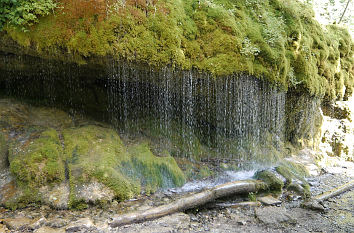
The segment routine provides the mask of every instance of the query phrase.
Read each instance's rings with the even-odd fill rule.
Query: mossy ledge
[[[111,57],[115,59],[147,64],[157,67],[171,65],[186,69],[196,68],[203,71],[207,71],[219,76],[245,72],[266,79],[283,89],[307,90],[310,94],[322,97],[326,95],[330,100],[352,95],[354,82],[353,67],[353,45],[351,37],[346,30],[335,25],[331,25],[325,28],[315,21],[313,12],[309,6],[298,1],[284,0],[242,0],[238,1],[222,0],[197,0],[113,1],[90,1],[58,0],[56,9],[52,14],[39,18],[38,23],[18,28],[10,22],[4,26],[0,44],[0,50],[6,51],[13,40],[20,46],[21,54],[28,53],[47,58],[73,61],[81,64],[90,62],[100,57]]]
[[[138,142],[133,145],[125,146],[115,130],[101,126],[93,125],[78,126],[61,129],[47,128],[36,128],[27,130],[27,139],[22,143],[16,140],[10,143],[9,158],[9,168],[15,179],[15,192],[0,202],[8,208],[17,208],[26,206],[31,203],[44,203],[60,209],[67,208],[83,209],[90,204],[101,204],[114,200],[125,200],[139,195],[143,192],[149,194],[159,189],[180,186],[185,183],[185,177],[172,156],[157,157],[151,152],[149,144],[144,142]]]

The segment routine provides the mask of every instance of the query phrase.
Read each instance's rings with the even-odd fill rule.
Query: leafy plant
[[[7,24],[18,27],[23,31],[27,31],[27,27],[32,25],[38,21],[40,16],[49,15],[58,5],[52,0],[0,0],[0,31]]]

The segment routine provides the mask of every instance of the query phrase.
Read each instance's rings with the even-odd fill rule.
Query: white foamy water
[[[241,180],[253,179],[254,176],[257,170],[250,170],[248,171],[226,171],[217,177],[212,179],[202,180],[198,180],[189,182],[180,188],[169,189],[168,191],[170,192],[177,193],[183,193],[201,191],[201,190],[211,188],[217,185],[218,185],[229,182]]]

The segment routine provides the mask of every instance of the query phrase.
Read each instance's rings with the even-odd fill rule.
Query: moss
[[[35,139],[22,147],[23,148],[15,148],[14,145],[10,148],[9,159],[11,172],[15,175],[17,182],[21,185],[28,187],[37,188],[43,185],[62,182],[65,178],[65,172],[63,156],[63,150],[56,130],[52,129],[48,129],[40,134],[39,138]]]
[[[200,168],[198,173],[197,176],[199,179],[204,178],[206,178],[214,175],[214,172],[208,167],[204,165],[205,166],[201,166],[201,168]]]
[[[42,56],[53,57],[63,60],[73,60],[79,63],[86,63],[90,57],[110,55],[116,59],[123,59],[159,67],[167,65],[177,66],[187,69],[194,67],[218,75],[246,72],[268,80],[285,90],[290,88],[300,92],[305,90],[312,95],[320,97],[326,96],[330,99],[342,98],[353,92],[354,83],[353,66],[353,45],[350,34],[344,29],[334,25],[324,28],[315,21],[313,12],[309,6],[298,1],[282,0],[250,1],[242,0],[237,2],[228,0],[201,1],[193,0],[177,1],[165,0],[136,4],[132,1],[116,2],[107,6],[95,7],[85,0],[75,5],[73,0],[61,0],[62,6],[52,15],[42,18],[38,24],[29,28],[27,33],[10,26],[6,28],[7,33],[16,41],[24,47],[34,46]]]
[[[79,209],[86,208],[88,203],[77,194],[80,186],[94,182],[99,182],[114,192],[115,198],[123,200],[139,195],[141,191],[148,193],[154,192],[158,189],[184,185],[185,177],[174,159],[166,153],[166,157],[157,157],[151,151],[147,143],[134,144],[128,147],[124,146],[119,136],[113,129],[92,125],[75,128],[63,129],[59,139],[59,132],[53,129],[44,130],[40,128],[28,129],[27,136],[28,140],[23,143],[15,141],[11,144],[9,156],[10,169],[16,179],[16,186],[17,190],[13,198],[8,200],[8,206],[21,207],[29,203],[40,203],[42,199],[39,190],[43,187],[52,187],[68,181],[70,188],[69,207]],[[0,133],[0,144],[4,141]]]
[[[118,171],[115,168],[119,166],[120,162],[128,160],[128,155],[118,135],[111,129],[94,126],[85,126],[83,127],[64,130],[63,133],[65,148],[65,153],[66,159],[70,173],[71,199],[72,205],[78,202],[75,198],[75,185],[91,181],[92,178],[95,178],[110,188],[115,192],[117,198],[122,199],[130,198],[139,193],[139,188],[136,184],[132,183]]]
[[[268,170],[264,170],[264,171],[257,172],[255,176],[256,178],[261,180],[265,182],[268,186],[268,189],[272,191],[278,192],[282,192],[281,191],[284,185],[283,181],[273,172]]]
[[[138,145],[130,147],[128,151],[131,156],[131,162],[132,169],[129,171],[126,169],[130,166],[123,165],[122,169],[129,173],[131,179],[135,179],[140,180],[141,185],[144,187],[148,186],[146,190],[154,192],[158,188],[167,188],[177,186],[182,186],[185,181],[184,175],[178,166],[175,160],[171,156],[163,157],[157,157],[153,155],[147,143],[143,143]]]
[[[3,133],[0,132],[0,169],[3,169],[7,167],[8,165],[8,148],[7,141]]]
[[[321,137],[321,129],[323,118],[319,110],[320,106],[320,99],[316,98],[313,98],[309,95],[289,93],[287,97],[286,106],[286,125],[285,134],[286,132],[287,141],[291,142],[295,147],[300,148],[306,147],[315,148],[315,146],[319,144]]]
[[[308,183],[305,178],[309,176],[309,173],[305,166],[299,163],[297,163],[289,161],[283,161],[280,165],[275,168],[278,173],[283,176],[286,180],[286,182],[285,187],[289,190],[295,191],[296,192],[302,195],[307,198],[311,195],[310,191],[310,187]]]
[[[302,180],[304,180],[305,177],[309,176],[309,173],[305,166],[299,163],[297,163],[289,161],[283,161],[280,165],[276,167],[276,171],[288,180],[295,178]]]
[[[36,206],[41,204],[42,203],[42,199],[40,195],[39,194],[38,189],[29,187],[23,187],[22,189],[4,203],[5,207],[14,210],[31,206]]]
[[[144,118],[144,119],[130,123],[129,121],[126,122],[125,127],[127,132],[128,132],[136,138],[141,138],[142,141],[148,141],[154,154],[163,156],[167,150],[173,157],[188,157],[195,161],[199,161],[199,160],[204,157],[210,156],[211,152],[203,146],[195,133],[193,129],[174,120],[170,120],[169,123],[170,123],[168,127],[160,127],[159,119]],[[182,129],[185,132],[181,132]]]
[[[89,182],[93,179],[95,179],[113,190],[117,198],[121,200],[127,199],[137,195],[143,190],[148,193],[153,192],[160,188],[179,186],[183,184],[185,180],[184,176],[173,158],[169,156],[161,158],[154,156],[146,144],[141,144],[126,148],[114,130],[95,126],[86,126],[84,127],[65,130],[63,133],[66,147],[65,152],[70,172],[70,182],[72,189],[71,202],[73,207],[81,201],[75,199],[75,185]]]

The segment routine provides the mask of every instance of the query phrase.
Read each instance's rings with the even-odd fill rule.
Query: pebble
[[[277,199],[270,195],[266,196],[257,198],[260,202],[266,205],[278,205],[282,203],[282,201],[281,201],[278,199]]]

